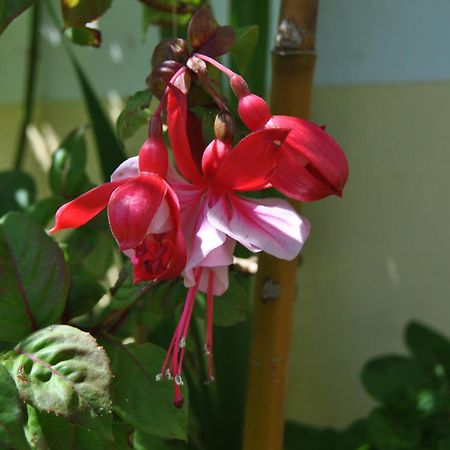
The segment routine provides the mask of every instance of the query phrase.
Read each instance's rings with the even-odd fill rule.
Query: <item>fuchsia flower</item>
[[[168,168],[168,154],[162,139],[161,123],[159,118],[154,117],[150,126],[150,135],[140,150],[139,157],[135,158],[136,168],[126,160],[113,174],[110,182],[98,186],[59,208],[56,214],[54,227],[49,231],[53,233],[68,228],[78,228],[90,220],[108,206],[108,217],[111,230],[121,250],[130,257],[134,271],[134,283],[144,280],[161,280],[175,277],[183,270],[186,259],[185,245],[181,230],[178,200],[174,192],[164,179]]]
[[[224,122],[225,132],[218,136],[205,148],[201,134],[195,133],[194,140],[192,130],[196,128],[194,117],[188,115],[185,95],[176,86],[170,85],[167,108],[168,131],[179,175],[175,173],[169,174],[169,181],[179,198],[182,226],[186,241],[188,254],[187,262],[183,274],[186,284],[189,288],[184,308],[158,379],[173,378],[175,389],[175,405],[181,406],[182,399],[179,387],[182,383],[181,373],[188,328],[198,289],[207,293],[207,327],[205,351],[209,358],[208,380],[213,380],[212,363],[212,340],[213,296],[222,294],[228,287],[228,267],[233,261],[232,254],[236,240],[255,253],[263,250],[277,257],[290,260],[296,257],[308,236],[310,227],[308,222],[302,219],[286,201],[274,198],[256,200],[239,196],[238,192],[254,191],[266,188],[277,166],[280,149],[290,130],[280,128],[255,131],[242,139],[234,148],[226,130],[226,118]]]
[[[265,101],[250,91],[244,79],[208,56],[197,53],[195,56],[208,62],[217,67],[230,78],[230,84],[239,101],[238,110],[240,116],[245,125],[251,130],[284,128],[291,131],[280,148],[278,165],[270,182],[272,186],[287,196],[302,201],[314,201],[330,195],[342,196],[343,189],[348,177],[348,164],[345,155],[340,147],[331,136],[318,126],[309,121],[290,116],[272,116],[269,107]]]

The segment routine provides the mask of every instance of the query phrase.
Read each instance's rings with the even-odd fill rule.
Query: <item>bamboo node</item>
[[[298,26],[295,21],[290,18],[284,18],[279,25],[276,36],[275,41],[275,47],[276,51],[284,53],[296,52],[299,51],[301,45],[303,40],[302,31]]]

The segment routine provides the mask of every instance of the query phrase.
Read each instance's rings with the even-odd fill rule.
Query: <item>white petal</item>
[[[121,163],[113,173],[111,176],[111,181],[115,181],[128,178],[135,177],[139,174],[138,157],[139,156],[135,156],[128,159]]]
[[[238,241],[252,251],[264,251],[279,258],[290,260],[297,256],[309,234],[310,228],[309,222],[299,216],[296,212],[286,201],[275,198],[253,200],[241,198],[233,194],[223,197],[208,211],[208,220],[215,227]]]

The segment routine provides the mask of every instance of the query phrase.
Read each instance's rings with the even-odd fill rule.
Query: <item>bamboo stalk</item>
[[[297,261],[282,261],[265,254],[261,255],[256,283],[251,341],[249,374],[243,445],[244,450],[279,450],[283,449],[284,412],[288,359],[291,342],[296,288]],[[314,50],[318,0],[282,0],[280,15],[280,24],[272,61],[272,77],[271,106],[274,114],[292,115],[307,118],[309,114],[314,69],[316,56]]]

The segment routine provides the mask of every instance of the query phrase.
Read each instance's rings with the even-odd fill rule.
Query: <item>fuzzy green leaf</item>
[[[111,377],[108,359],[104,351],[90,334],[66,325],[53,325],[37,331],[18,344],[13,350],[4,356],[2,362],[15,380],[21,398],[40,412],[48,412],[65,418],[68,422],[82,426],[107,438],[112,438],[111,429],[111,406],[109,392]]]
[[[12,212],[3,217],[0,222],[0,340],[11,342],[16,342],[29,334],[35,329],[54,323],[58,321],[64,308],[68,290],[68,277],[62,252],[59,248],[45,232],[27,216],[20,213]]]

